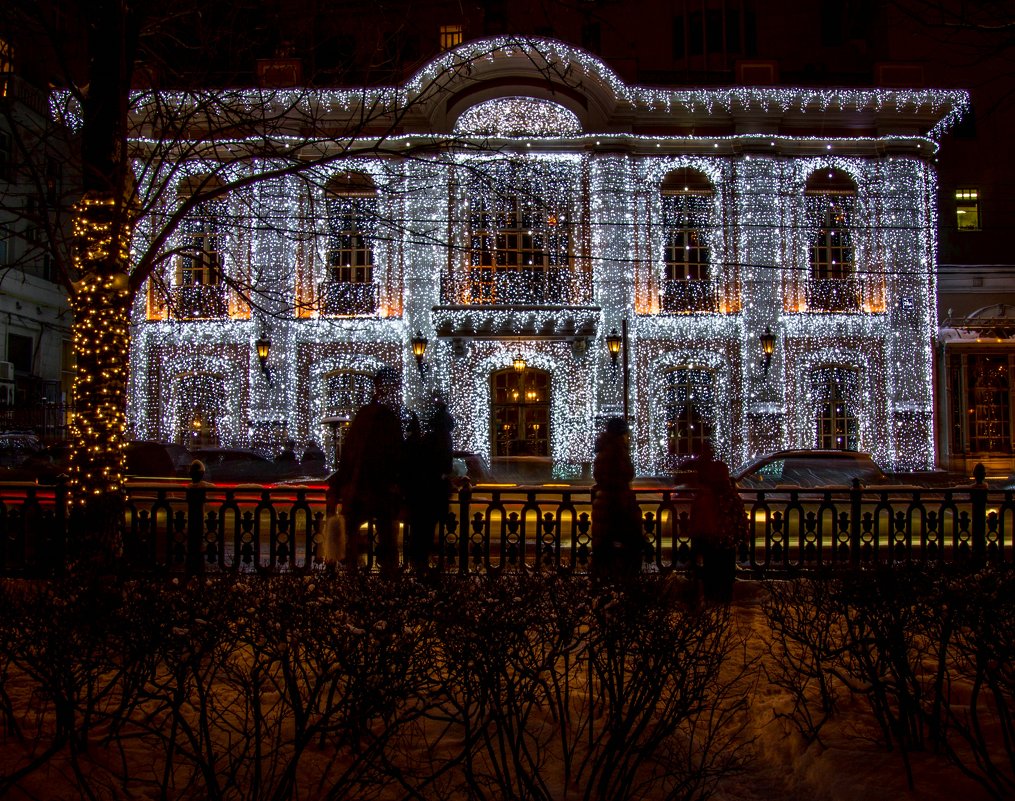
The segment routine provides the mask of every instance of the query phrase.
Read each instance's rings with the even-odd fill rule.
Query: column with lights
[[[251,241],[247,250],[236,253],[239,259],[246,257],[250,262],[249,271],[257,292],[257,301],[246,324],[234,326],[246,349],[249,396],[245,405],[251,446],[264,449],[270,456],[278,452],[286,438],[302,439],[306,432],[300,431],[301,405],[306,401],[297,394],[297,366],[294,322],[296,259],[293,231],[300,231],[300,221],[290,199],[299,196],[300,188],[290,177],[258,182],[251,192],[254,196],[248,210]]]
[[[448,343],[438,341],[432,328],[431,309],[442,302],[441,293],[442,274],[448,270],[448,249],[440,245],[448,237],[447,217],[438,210],[446,208],[446,203],[433,202],[448,185],[448,171],[446,166],[427,161],[421,162],[405,161],[400,168],[410,191],[396,193],[399,203],[405,203],[404,211],[389,210],[393,219],[400,219],[403,214],[413,221],[412,231],[404,230],[404,350],[404,402],[411,407],[422,408],[430,392],[450,379],[448,364],[450,352]],[[453,387],[456,393],[467,394],[461,386]],[[449,251],[455,255],[457,251],[453,246]]]
[[[591,196],[592,232],[592,247],[596,294],[595,301],[602,309],[598,342],[595,348],[595,361],[600,378],[598,382],[599,417],[623,415],[635,406],[630,394],[638,392],[624,376],[625,368],[630,369],[633,361],[631,313],[634,284],[632,188],[630,156],[599,154],[591,160],[591,183],[596,189]],[[638,442],[636,422],[631,419],[632,441]],[[608,348],[608,338],[616,334],[612,349]]]
[[[737,220],[735,250],[739,267],[739,288],[742,304],[742,330],[741,361],[745,384],[745,435],[739,449],[731,455],[735,463],[755,455],[783,447],[785,435],[785,383],[782,379],[785,354],[779,349],[783,305],[781,277],[783,232],[780,226],[783,200],[780,179],[780,162],[778,156],[754,154],[738,158],[734,163],[734,198]]]
[[[888,339],[888,358],[891,376],[892,434],[895,458],[892,468],[903,471],[927,469],[934,466],[933,405],[933,345],[936,329],[935,209],[936,185],[934,170],[930,165],[916,158],[889,158],[881,163],[883,204],[881,229],[884,233],[881,250],[888,288],[887,317],[891,320],[892,334]],[[921,208],[921,198],[926,198],[927,208]]]

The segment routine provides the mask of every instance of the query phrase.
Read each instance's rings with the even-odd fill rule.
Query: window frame
[[[660,390],[659,405],[665,431],[666,449],[665,455],[670,469],[674,469],[687,460],[704,452],[705,447],[714,448],[716,427],[714,398],[716,390],[716,372],[706,367],[685,365],[664,370]],[[698,393],[704,386],[712,398]]]
[[[345,208],[338,208],[339,204],[351,196],[335,196],[330,194],[326,201],[328,212],[328,245],[326,253],[326,280],[332,283],[351,284],[372,284],[374,280],[374,250],[362,221],[372,216],[351,205]]]
[[[552,424],[552,375],[549,371],[532,367],[527,367],[521,371],[511,368],[494,371],[490,376],[490,450],[492,459],[521,456],[551,457],[552,444],[550,428]],[[515,433],[512,438],[504,432]]]
[[[714,192],[698,188],[679,191],[663,190],[661,200],[664,221],[671,215],[680,219],[675,223],[665,222],[666,229],[663,258],[663,279],[675,281],[709,281],[712,277],[712,254],[706,230],[709,224],[705,211],[688,207],[682,208],[666,208],[678,205],[678,199],[690,202],[690,198],[702,198],[712,202]],[[678,254],[684,254],[685,258],[680,259],[674,258]],[[701,219],[694,219],[699,214]]]
[[[956,221],[956,232],[972,232],[982,230],[982,215],[978,187],[956,187],[954,194]],[[971,209],[975,216],[975,223],[971,225],[961,225],[962,215],[967,214]]]
[[[809,274],[811,280],[848,280],[856,277],[856,253],[853,241],[850,209],[831,200],[824,210],[823,224],[811,238],[808,250]],[[847,254],[848,258],[835,259],[834,254]],[[831,193],[812,193],[824,197],[835,196]]]
[[[469,205],[466,264],[470,302],[481,304],[523,303],[527,300],[513,297],[515,289],[522,290],[527,281],[538,297],[528,298],[530,302],[546,303],[561,302],[552,296],[555,283],[572,271],[574,263],[574,245],[570,220],[570,210],[564,215],[540,197],[524,197],[516,192],[506,196],[499,196],[499,203],[491,203],[488,197],[473,198]],[[507,281],[515,282],[517,287],[501,286]]]
[[[225,269],[224,227],[222,223],[225,207],[225,199],[214,199],[200,202],[186,215],[180,225],[180,234],[184,242],[180,250],[176,275],[176,287],[218,287],[222,285]]]
[[[464,26],[460,23],[452,23],[439,26],[439,47],[442,52],[452,49],[462,44],[464,40]]]

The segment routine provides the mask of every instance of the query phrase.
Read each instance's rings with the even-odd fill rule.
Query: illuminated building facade
[[[665,475],[706,442],[731,465],[779,447],[848,447],[869,451],[885,466],[908,471],[934,466],[934,341],[937,328],[935,158],[938,137],[960,116],[968,97],[958,90],[749,88],[652,89],[629,84],[589,53],[549,39],[522,45],[504,38],[457,46],[427,64],[397,90],[313,93],[332,115],[354,114],[373,97],[418,98],[383,155],[349,156],[304,174],[265,181],[193,210],[133,313],[129,423],[134,437],[278,449],[287,437],[332,451],[344,421],[370,396],[370,375],[385,365],[399,372],[405,406],[421,409],[434,391],[446,397],[457,421],[456,446],[504,465],[535,462],[557,477],[579,476],[591,461],[595,434],[607,416],[628,414],[638,473]],[[193,163],[162,202],[177,205],[208,177],[208,163]],[[396,157],[396,146],[425,138],[440,144],[430,156]],[[411,340],[427,341],[419,366]],[[606,346],[613,335],[621,339],[616,356]],[[257,341],[271,345],[262,363]]]

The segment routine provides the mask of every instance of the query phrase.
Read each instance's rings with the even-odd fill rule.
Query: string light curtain
[[[857,370],[837,366],[817,369],[811,373],[812,397],[815,405],[814,414],[816,425],[816,447],[828,449],[860,450],[859,415],[860,384]]]

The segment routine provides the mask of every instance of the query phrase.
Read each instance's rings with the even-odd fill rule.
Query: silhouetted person
[[[326,456],[323,450],[316,441],[311,440],[306,446],[300,460],[301,470],[308,475],[320,475],[324,473],[326,468]]]
[[[371,519],[375,522],[377,542],[377,559],[383,571],[392,573],[398,566],[397,518],[401,504],[401,487],[403,463],[403,441],[400,418],[392,406],[396,403],[397,375],[391,368],[382,368],[374,378],[374,394],[371,402],[359,409],[347,430],[338,469],[329,479],[329,501],[340,500],[345,524],[345,561],[350,567],[357,564],[360,553],[366,550],[359,535],[360,526]]]
[[[701,584],[701,589],[705,600],[725,603],[731,600],[736,568],[736,549],[746,534],[746,514],[744,505],[731,479],[728,467],[721,461],[715,460],[709,451],[696,460],[697,487],[690,514],[692,567]]]
[[[443,522],[447,513],[453,455],[452,434],[455,423],[444,402],[438,398],[433,403],[422,425],[414,414],[410,423],[410,433],[406,440],[405,459],[405,492],[409,521],[409,537],[406,548],[408,560],[418,572],[424,572],[429,566],[430,557],[434,550],[438,525]]]
[[[274,457],[274,467],[273,476],[277,479],[288,478],[295,474],[298,466],[297,457],[295,451],[295,441],[291,439],[285,439],[282,450]]]
[[[640,572],[645,546],[642,530],[640,509],[630,483],[634,476],[634,468],[629,454],[627,422],[620,417],[607,420],[606,430],[597,437],[593,470],[595,496],[592,505],[592,571],[595,576],[621,578],[635,576]]]
[[[295,441],[291,439],[287,439],[282,450],[276,458],[276,463],[293,463],[296,461],[295,446]]]

